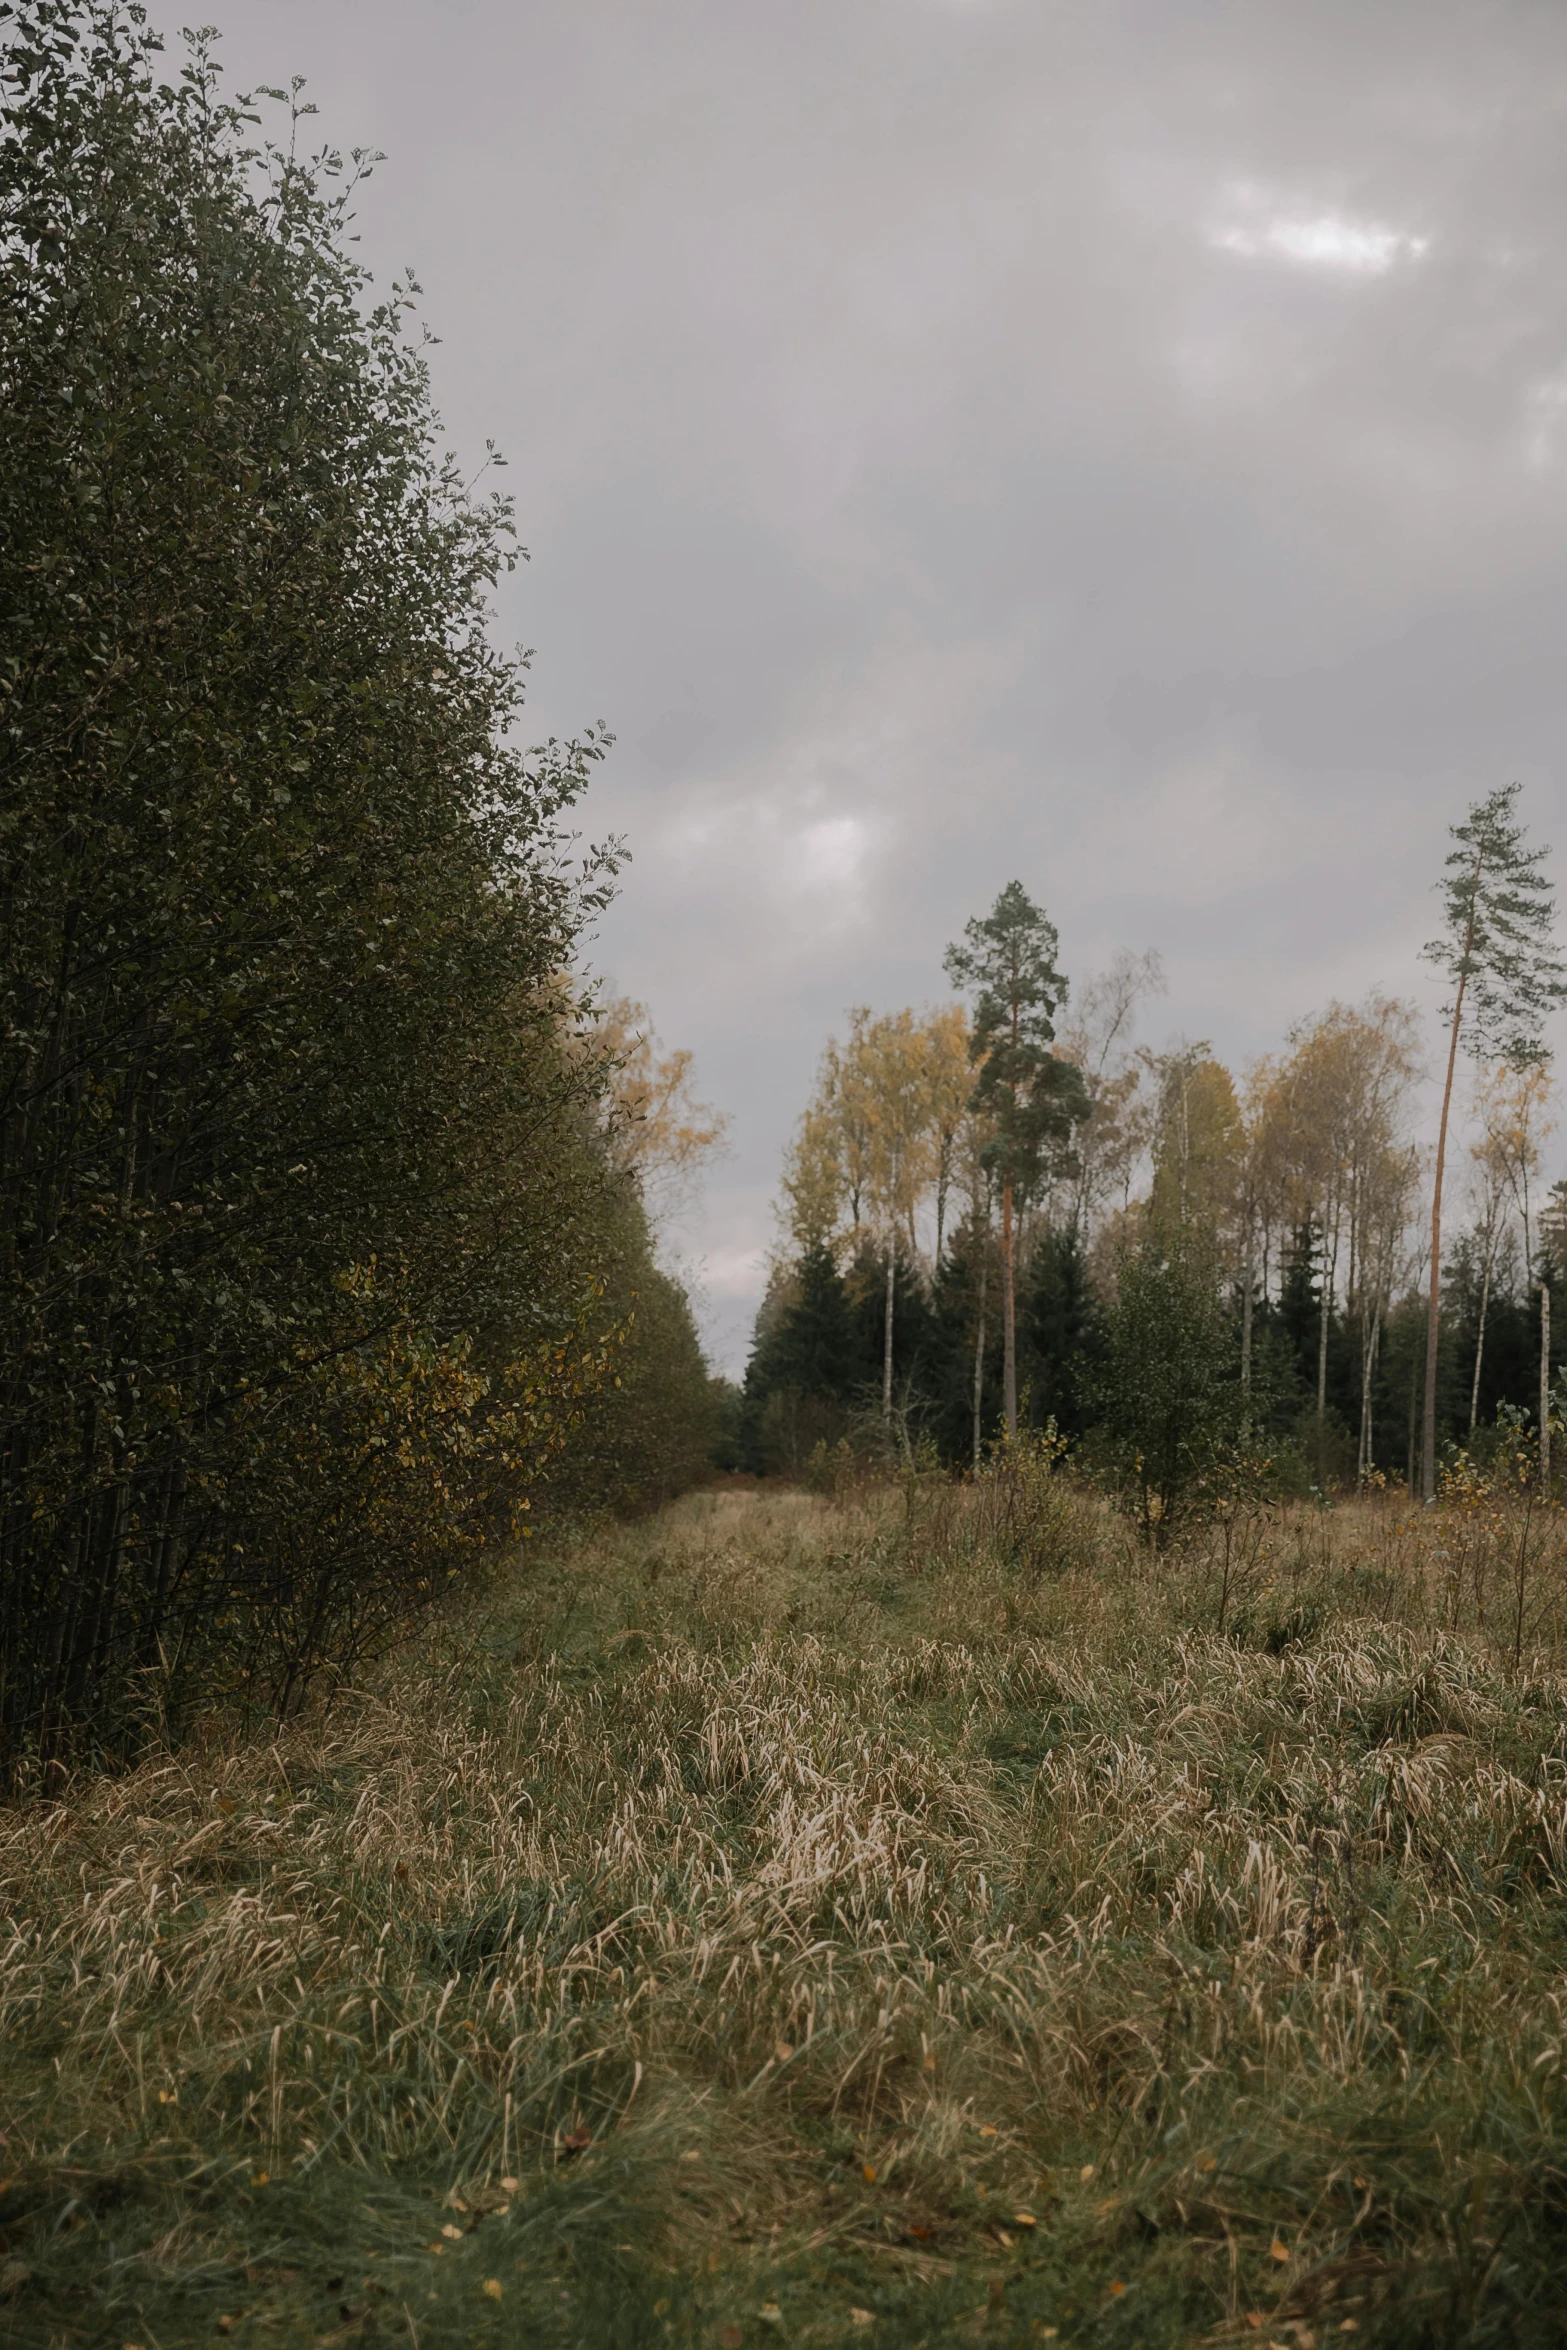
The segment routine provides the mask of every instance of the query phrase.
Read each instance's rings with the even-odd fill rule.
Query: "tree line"
[[[594,1006],[576,969],[581,930],[613,889],[618,853],[574,849],[570,818],[608,737],[518,747],[525,663],[495,649],[489,597],[519,555],[509,501],[445,455],[404,283],[377,297],[352,248],[351,196],[373,159],[305,152],[297,89],[280,143],[262,139],[251,102],[224,100],[202,43],[170,74],[140,11],[86,0],[7,0],[0,12],[0,1253],[0,1781],[83,1752],[110,1757],[215,1705],[288,1707],[323,1669],[348,1671],[547,1505],[635,1506],[706,1467],[715,1401],[684,1296],[653,1261],[647,1177],[710,1143],[680,1056],[657,1056],[634,1007]]]
[[[1551,1310],[1567,1267],[1567,1181],[1549,1182],[1545,1152],[1556,1127],[1543,1017],[1563,996],[1551,891],[1508,788],[1480,800],[1453,832],[1439,937],[1426,952],[1448,978],[1436,1149],[1414,1139],[1424,1065],[1419,1015],[1395,996],[1332,1004],[1293,1027],[1282,1048],[1237,1076],[1200,1040],[1151,1050],[1137,1024],[1165,984],[1157,956],[1125,954],[1071,999],[1052,922],[1014,881],[943,958],[960,1002],[878,1016],[861,1007],[826,1051],[783,1169],[779,1241],[746,1378],[742,1439],[750,1465],[794,1472],[842,1447],[977,1465],[995,1443],[1047,1427],[1128,1478],[1151,1525],[1170,1526],[1178,1495],[1246,1458],[1301,1490],[1400,1480],[1429,1497],[1445,1451],[1481,1449],[1528,1426],[1546,1476],[1561,1340]],[[1443,1213],[1457,1193],[1461,1221],[1444,1249]]]

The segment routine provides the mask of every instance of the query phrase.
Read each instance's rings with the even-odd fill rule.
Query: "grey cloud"
[[[1328,992],[1423,984],[1414,963],[1448,821],[1472,792],[1519,775],[1540,828],[1562,834],[1561,673],[1567,606],[1567,15],[1527,0],[1099,2],[1007,0],[230,0],[223,30],[236,82],[306,74],[332,137],[390,151],[360,204],[365,250],[382,276],[410,261],[424,285],[438,395],[460,446],[502,441],[534,563],[505,601],[502,628],[535,645],[539,731],[606,718],[620,738],[587,823],[628,834],[636,859],[597,952],[698,1061],[736,1128],[699,1234],[727,1355],[740,1348],[776,1162],[827,1030],[853,1000],[887,1004],[939,995],[941,944],[1016,871],[1057,915],[1071,968],[1150,943],[1166,955],[1169,1021],[1243,1059]]]

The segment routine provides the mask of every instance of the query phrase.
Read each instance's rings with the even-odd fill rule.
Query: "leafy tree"
[[[711,1470],[721,1438],[721,1410],[685,1292],[655,1261],[647,1216],[636,1184],[623,1177],[605,1191],[596,1227],[596,1268],[600,1292],[589,1330],[613,1345],[606,1378],[598,1384],[541,1480],[537,1506],[543,1512],[568,1512],[576,1518],[640,1513],[672,1499]]]
[[[1074,1127],[1089,1115],[1089,1095],[1079,1068],[1048,1050],[1055,1034],[1053,1015],[1067,993],[1067,982],[1055,965],[1059,934],[1015,880],[1000,893],[989,915],[969,920],[962,943],[949,946],[944,961],[951,982],[973,996],[970,1056],[978,1068],[973,1104],[995,1122],[987,1157],[1000,1189],[1004,1413],[1009,1436],[1016,1436],[1018,1421],[1016,1318],[1016,1215],[1055,1163],[1064,1158]]]
[[[1446,861],[1442,933],[1422,951],[1447,977],[1452,991],[1445,1013],[1449,1037],[1433,1182],[1420,1488],[1426,1501],[1435,1496],[1438,1356],[1442,1265],[1441,1226],[1447,1135],[1460,1041],[1479,1057],[1504,1060],[1521,1069],[1546,1059],[1540,1027],[1546,1013],[1567,998],[1567,979],[1553,936],[1555,896],[1542,868],[1547,851],[1529,848],[1515,814],[1518,786],[1499,788],[1472,806],[1465,821],[1450,828],[1456,845]],[[1548,1362],[1548,1289],[1543,1292],[1544,1355]]]
[[[504,1532],[608,1365],[592,1320],[607,1166],[580,1105],[594,1080],[563,1045],[573,1015],[561,981],[584,906],[602,902],[608,871],[568,872],[558,828],[603,744],[514,748],[523,677],[489,640],[489,590],[515,554],[506,500],[473,494],[441,451],[422,360],[402,331],[409,288],[374,303],[347,239],[350,184],[337,156],[252,151],[252,114],[222,102],[201,46],[171,85],[139,11],[69,0],[5,0],[0,75],[0,787],[0,1189],[0,1773],[80,1741],[123,1749],[147,1702],[293,1694],[325,1660],[352,1661],[426,1603],[475,1546]]]

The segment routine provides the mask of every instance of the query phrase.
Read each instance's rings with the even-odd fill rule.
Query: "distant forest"
[[[1274,1054],[1237,1077],[1200,1041],[1154,1051],[1136,1033],[1165,984],[1157,957],[1127,955],[1072,994],[1055,966],[1055,931],[1016,884],[987,922],[1006,930],[1009,894],[1043,1005],[1031,1084],[1052,1064],[1055,1116],[1024,1150],[997,1149],[1006,1104],[975,1083],[988,1051],[984,1004],[877,1015],[858,1009],[829,1046],[788,1156],[780,1200],[780,1239],[745,1381],[741,1442],[749,1466],[795,1474],[842,1446],[963,1464],[981,1460],[1006,1429],[1005,1211],[1013,1221],[1016,1413],[1020,1432],[1052,1427],[1089,1461],[1105,1449],[1132,1367],[1117,1357],[1118,1306],[1132,1262],[1199,1260],[1218,1309],[1239,1428],[1295,1491],[1378,1478],[1417,1486],[1427,1328],[1431,1153],[1411,1138],[1423,1065],[1420,1025],[1410,1005],[1382,995],[1303,1019]],[[1438,1448],[1484,1451],[1503,1428],[1537,1423],[1541,1396],[1542,1292],[1560,1302],[1567,1185],[1550,1179],[1547,1150],[1556,1125],[1545,1056],[1461,1056],[1446,1177],[1450,1239],[1443,1251],[1436,1399]],[[1562,1315],[1547,1313],[1549,1379],[1561,1363]]]

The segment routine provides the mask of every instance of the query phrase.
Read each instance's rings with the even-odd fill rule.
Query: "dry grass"
[[[1533,1527],[1519,1620],[1507,1578],[1520,1522],[1477,1502],[1427,1515],[1381,1504],[1242,1527],[1193,1555],[1151,1563],[1091,1496],[1031,1477],[976,1490],[694,1496],[648,1525],[553,1554],[369,1689],[272,1745],[223,1741],[10,1815],[0,1841],[5,2202],[0,2339],[21,2344],[401,2340],[425,2343],[1035,2342],[1544,2343],[1563,2337],[1567,1686],[1549,1663],[1562,1593],[1554,1524]]]

